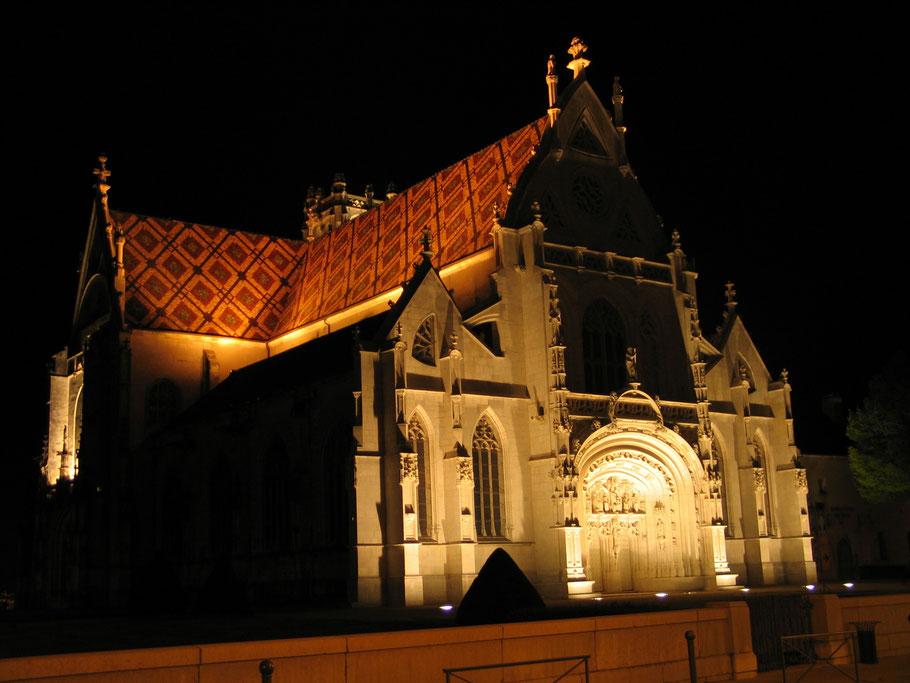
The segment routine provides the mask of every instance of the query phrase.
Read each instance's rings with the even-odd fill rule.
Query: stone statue
[[[630,384],[638,381],[637,374],[637,352],[635,347],[629,346],[626,352],[625,362],[628,379]]]

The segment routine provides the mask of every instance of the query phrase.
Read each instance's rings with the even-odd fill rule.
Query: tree
[[[850,468],[862,498],[872,502],[901,501],[910,499],[910,365],[905,354],[899,352],[883,371],[870,381],[868,396],[864,399],[862,407],[850,412],[847,427],[847,435],[853,444],[848,449]]]

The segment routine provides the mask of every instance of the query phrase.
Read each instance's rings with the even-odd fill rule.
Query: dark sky
[[[45,361],[65,342],[74,302],[78,262],[90,214],[95,157],[102,151],[110,157],[112,207],[140,213],[298,237],[307,185],[329,185],[336,170],[343,170],[354,193],[370,182],[380,191],[391,178],[402,190],[546,113],[546,56],[554,52],[567,85],[566,48],[576,32],[590,45],[589,81],[606,101],[614,74],[623,77],[629,158],[659,214],[682,234],[684,248],[698,266],[703,327],[710,331],[719,320],[725,280],[735,281],[743,317],[775,377],[785,365],[807,425],[824,391],[842,390],[850,406],[861,396],[867,377],[898,344],[893,306],[906,239],[895,206],[905,175],[888,168],[891,157],[903,162],[897,133],[896,91],[888,17],[850,17],[821,12],[810,16],[694,13],[674,17],[638,16],[600,4],[556,3],[548,12],[529,15],[528,4],[464,5],[449,11],[405,11],[377,4],[316,10],[280,3],[254,12],[161,3],[152,11],[86,4],[62,14],[25,13],[11,23],[15,57],[8,65],[8,106],[14,104],[14,124],[6,126],[7,170],[13,181],[7,204],[17,287],[24,302],[7,337],[18,391],[13,445],[2,457],[19,463],[38,454],[46,389]],[[822,447],[802,441],[797,411],[797,442],[810,452]],[[591,16],[594,7],[608,9],[606,17]]]

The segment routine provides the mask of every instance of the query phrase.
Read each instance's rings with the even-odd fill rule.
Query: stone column
[[[717,588],[735,588],[738,575],[730,572],[726,551],[725,525],[706,525],[703,529],[704,546],[708,554],[708,558],[712,558],[716,584]]]
[[[419,528],[417,506],[417,489],[419,479],[416,453],[400,453],[400,483],[402,491],[402,516],[404,600],[405,605],[423,605],[423,578],[420,571],[420,559]]]

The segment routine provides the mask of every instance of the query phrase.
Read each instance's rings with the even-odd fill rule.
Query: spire
[[[96,184],[99,194],[104,213],[108,233],[110,238],[113,228],[113,222],[109,212],[108,199],[108,192],[111,187],[108,180],[112,173],[105,167],[108,159],[104,153],[98,156],[100,167],[93,170],[93,174],[98,177],[98,183]]]
[[[573,78],[577,78],[581,73],[591,62],[583,56],[588,48],[579,37],[574,37],[567,52],[574,58],[569,63],[567,68],[573,70]]]
[[[335,173],[332,189],[332,193],[340,194],[346,192],[346,180],[343,172],[339,171]]]
[[[728,281],[725,285],[725,293],[726,301],[724,317],[726,317],[734,313],[737,303],[735,299],[736,295],[736,290],[734,289],[734,285],[732,281]]]
[[[612,101],[614,110],[614,125],[619,137],[619,165],[624,172],[631,172],[626,154],[625,141],[625,135],[627,128],[624,124],[623,106],[624,100],[623,92],[619,76],[614,76]]]
[[[557,119],[560,112],[559,108],[555,106],[557,95],[556,85],[557,87],[558,77],[555,71],[555,57],[552,53],[548,59],[546,80],[548,89],[548,109],[549,123],[551,127],[555,125]]]
[[[98,179],[97,188],[103,213],[103,218],[108,245],[114,271],[114,289],[117,294],[117,299],[121,317],[121,324],[125,325],[124,310],[126,285],[123,252],[126,240],[122,230],[116,224],[109,210],[108,195],[110,188],[108,181],[111,173],[106,166],[108,158],[102,153],[98,158],[100,168],[93,169],[93,173]]]
[[[622,88],[620,82],[620,77],[618,76],[614,76],[612,100],[614,107],[614,120],[617,130],[622,129],[623,133],[625,130],[623,119],[623,110],[622,108],[624,100]]]

